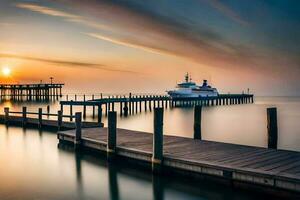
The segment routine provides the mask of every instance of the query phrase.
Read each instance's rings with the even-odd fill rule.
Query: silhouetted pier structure
[[[24,98],[27,100],[42,100],[57,99],[62,96],[62,87],[65,85],[61,83],[41,83],[39,84],[0,84],[0,96],[2,99],[7,97],[14,100],[20,100]]]
[[[72,145],[77,149],[83,148],[104,153],[107,156],[108,162],[119,159],[136,162],[152,168],[153,173],[180,173],[188,176],[213,178],[213,180],[220,179],[229,183],[234,186],[242,186],[257,189],[268,192],[295,197],[299,197],[300,187],[300,152],[284,150],[277,150],[277,133],[276,108],[268,108],[267,112],[268,124],[268,148],[256,147],[203,140],[201,138],[201,106],[195,106],[194,125],[194,138],[188,138],[164,135],[163,128],[163,108],[154,108],[154,125],[152,133],[117,128],[117,114],[114,110],[108,113],[108,128],[90,128],[86,129],[81,127],[81,113],[76,113],[76,130],[62,131],[58,132],[58,136],[59,142]]]
[[[70,120],[76,117],[75,115],[63,115],[62,111],[57,111],[57,113],[50,113],[50,108],[48,105],[46,113],[42,108],[39,108],[37,112],[27,111],[27,107],[23,107],[21,111],[11,111],[8,106],[4,108],[4,114],[0,116],[0,124],[4,124],[14,126],[20,126],[26,128],[26,127],[42,129],[66,130],[67,130],[76,128],[76,124]],[[99,127],[103,127],[103,123],[100,121],[96,122],[92,122],[82,121],[82,127],[84,128]],[[56,119],[50,119],[50,117],[54,118]]]
[[[95,118],[96,106],[98,113],[102,114],[103,108],[106,117],[109,111],[114,111],[118,105],[120,116],[126,116],[134,114],[139,112],[146,111],[151,111],[157,107],[171,108],[176,107],[192,107],[196,105],[207,106],[218,106],[225,105],[244,104],[253,103],[255,97],[251,94],[221,94],[215,97],[206,97],[184,98],[172,98],[168,96],[164,95],[134,95],[131,94],[127,95],[123,95],[103,97],[98,99],[93,94],[90,100],[88,100],[86,95],[83,95],[83,100],[77,100],[77,95],[73,96],[75,100],[60,101],[61,109],[64,112],[64,106],[69,106],[70,112],[72,115],[74,106],[82,106],[83,110],[83,117],[86,118],[86,113],[87,107],[92,107],[92,114]],[[68,94],[65,99],[69,99]]]

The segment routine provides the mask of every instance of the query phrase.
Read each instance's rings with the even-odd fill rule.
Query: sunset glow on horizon
[[[2,74],[6,77],[7,77],[11,74],[11,70],[8,66],[4,66],[2,69]]]
[[[76,90],[94,92],[163,92],[175,85],[176,81],[182,81],[185,73],[189,72],[195,81],[199,83],[204,79],[208,80],[223,93],[232,93],[245,91],[249,88],[258,95],[300,95],[300,61],[298,57],[300,50],[298,45],[300,41],[300,6],[298,1],[250,1],[188,0],[183,3],[179,0],[167,0],[163,2],[130,0],[89,0],[85,1],[75,0],[0,0],[0,66],[3,66],[0,82],[10,83],[36,83],[42,80],[46,83],[52,75],[55,81],[65,83],[67,92]]]

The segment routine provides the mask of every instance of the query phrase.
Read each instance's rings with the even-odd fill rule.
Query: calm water
[[[203,139],[208,140],[232,143],[255,146],[266,147],[267,143],[267,134],[266,107],[276,106],[278,109],[278,127],[279,131],[278,148],[290,150],[300,151],[300,97],[257,97],[254,104],[235,105],[208,107],[203,108],[202,121],[202,133]],[[192,137],[193,133],[193,108],[175,108],[165,110],[164,119],[164,133],[170,135],[174,135],[186,137]],[[118,127],[149,132],[152,132],[153,126],[153,113],[148,111],[136,114],[127,118],[118,118]],[[24,103],[13,103],[8,101],[2,103],[0,109],[3,113],[3,107],[8,106],[13,110],[20,110]],[[46,106],[50,103],[26,103],[30,111],[37,111],[37,107],[43,107],[46,111]],[[57,102],[51,102],[51,112],[56,112],[60,107]],[[87,111],[88,113],[87,120],[92,121],[92,108],[88,106]],[[73,111],[82,111],[82,107],[75,107]],[[69,108],[65,106],[64,113],[68,114]],[[118,111],[120,109],[116,106],[115,110]],[[104,116],[105,125],[106,120]]]
[[[207,183],[207,181],[195,181],[172,177],[157,177],[146,171],[134,170],[126,164],[108,165],[105,160],[98,155],[88,155],[84,153],[76,153],[71,149],[59,147],[55,133],[46,132],[12,127],[7,128],[0,124],[0,200],[21,199],[125,199],[131,200],[136,199],[254,199],[265,199],[264,197],[248,192],[233,189],[214,183]],[[273,106],[278,107],[279,129],[279,147],[283,149],[290,149],[300,151],[299,121],[300,117],[300,98],[259,98],[254,105],[236,105],[204,108],[203,117],[203,139],[259,146],[266,146],[266,107]],[[193,109],[186,109],[177,108],[165,111],[165,133],[167,134],[191,137],[193,124]],[[152,131],[152,113],[148,112],[121,119],[117,122],[119,127],[147,131]],[[1,107],[8,106],[13,110],[18,110],[25,104],[21,103],[3,102]],[[35,111],[39,107],[46,107],[49,103],[26,103],[30,110]],[[57,103],[51,103],[51,111],[56,112]],[[89,115],[88,120],[93,120]]]
[[[246,199],[264,199],[264,197],[248,192],[233,189],[214,183],[210,183],[206,181],[195,181],[172,177],[162,177],[152,176],[151,172],[139,170],[134,170],[120,164],[114,165],[108,165],[105,160],[98,155],[89,155],[82,153],[76,153],[69,149],[58,147],[58,143],[55,133],[41,132],[34,130],[24,130],[19,128],[6,127],[0,124],[0,200],[23,199],[59,199],[63,200],[70,199],[111,199],[115,200],[122,199],[134,200],[149,199],[159,200],[168,199],[172,200],[181,199],[189,200],[196,199]]]

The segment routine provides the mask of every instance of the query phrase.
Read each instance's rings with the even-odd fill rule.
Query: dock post
[[[138,101],[136,96],[135,99],[135,113],[138,113]]]
[[[110,160],[115,152],[116,148],[116,142],[117,120],[117,113],[114,111],[110,111],[108,114],[108,118],[107,141],[107,156],[108,160]]]
[[[85,120],[86,116],[86,106],[85,101],[86,103],[86,96],[84,93],[83,99],[84,103],[83,110],[83,117]]]
[[[275,108],[267,108],[267,119],[268,137],[268,148],[277,149],[278,134],[277,119],[277,108],[273,107]]]
[[[92,117],[94,120],[95,116],[95,105],[93,105],[92,108]]]
[[[82,126],[82,113],[80,112],[76,112],[75,115],[75,124],[76,128],[75,139],[74,143],[75,149],[79,147],[81,142]]]
[[[144,100],[144,111],[147,112],[147,100]]]
[[[70,121],[73,121],[73,112],[72,103],[70,106]]]
[[[150,98],[149,103],[149,107],[150,113],[152,110],[152,104],[151,106],[152,100]]]
[[[140,95],[139,104],[139,111],[142,112],[142,104],[141,97]]]
[[[47,105],[47,114],[51,113],[50,112],[50,105]],[[49,118],[49,115],[48,116]]]
[[[63,114],[63,108],[64,108],[62,103],[60,103],[60,105],[61,109],[60,109],[62,112]]]
[[[120,107],[119,105],[120,112],[120,116],[123,116],[123,104],[121,100],[120,102]]]
[[[86,105],[84,105],[83,110],[83,117],[85,120],[86,116]]]
[[[108,114],[108,109],[109,111],[108,107],[108,103],[105,103],[105,116],[109,115]]]
[[[161,168],[161,164],[163,159],[163,108],[155,108],[154,111],[154,125],[153,144],[152,165],[152,170],[155,174],[157,172],[159,173]]]
[[[9,107],[5,107],[4,109],[5,117],[5,124],[8,125],[9,119]]]
[[[94,120],[95,117],[95,105],[93,105],[92,108],[92,116]],[[92,93],[92,99],[94,102],[95,97],[94,93],[93,95]]]
[[[27,107],[22,107],[22,119],[23,117],[22,121],[23,119],[22,123],[23,127],[26,126],[27,120]]]
[[[58,131],[60,131],[62,124],[62,111],[57,111],[58,121]]]
[[[124,116],[127,117],[128,115],[128,101],[124,101],[126,102],[123,104],[125,104],[123,110],[124,108]]]
[[[38,127],[39,129],[42,128],[42,108],[39,108],[38,111]]]
[[[202,139],[201,128],[201,118],[202,110],[202,106],[195,106],[194,111],[194,139],[198,139],[200,140]]]
[[[97,114],[99,127],[101,125],[102,117],[102,105],[100,105],[102,104],[98,105],[98,113]]]

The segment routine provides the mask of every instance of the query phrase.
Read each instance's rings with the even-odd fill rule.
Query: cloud
[[[199,62],[205,62],[198,54],[206,54],[214,49],[214,51],[222,51],[225,49],[232,54],[233,50],[225,44],[217,44],[221,42],[221,36],[209,30],[200,30],[200,36],[195,37],[199,32],[194,32],[190,29],[189,32],[182,31],[186,29],[186,25],[165,17],[155,16],[151,13],[147,12],[138,12],[139,8],[134,10],[129,7],[122,7],[130,5],[116,5],[107,1],[98,2],[88,1],[83,4],[79,1],[73,1],[69,3],[78,4],[83,10],[90,11],[90,15],[94,15],[98,19],[105,19],[110,26],[106,24],[97,22],[82,16],[59,10],[53,8],[27,3],[20,3],[15,5],[19,8],[25,9],[47,15],[56,17],[60,17],[67,21],[80,24],[102,30],[110,31],[111,34],[93,33],[86,33],[88,36],[116,44],[149,52],[161,55],[176,56],[190,59]],[[191,46],[192,52],[185,48],[178,48],[176,45],[182,46],[189,45]],[[130,29],[133,36],[128,34],[124,36],[121,32],[127,30]],[[207,49],[203,52],[199,47]],[[118,16],[113,15],[113,13],[118,13]],[[156,41],[162,41],[159,43]]]
[[[208,4],[212,6],[212,7],[216,9],[220,12],[227,17],[240,24],[245,26],[249,26],[250,24],[249,22],[243,19],[233,10],[229,7],[227,6],[223,3],[218,0],[206,0]]]
[[[42,62],[48,63],[51,64],[68,66],[82,68],[90,68],[108,71],[118,72],[129,73],[138,73],[133,71],[128,70],[124,70],[102,64],[93,63],[79,62],[70,61],[60,60],[51,59],[34,57],[26,56],[11,54],[0,53],[0,58],[11,58],[27,60]]]
[[[48,7],[36,5],[37,4],[22,3],[18,3],[17,2],[16,7],[25,9],[30,10],[36,12],[42,13],[43,14],[52,16],[61,17],[77,20],[77,19],[81,19],[81,17],[77,15],[74,15],[69,13],[56,10]]]
[[[56,9],[44,6],[42,6],[30,3],[18,3],[17,2],[16,7],[28,10],[50,16],[56,17],[60,17],[64,19],[66,21],[80,24],[94,28],[99,29],[108,30],[110,29],[109,26],[102,24],[90,21],[79,15],[74,14]]]
[[[52,16],[57,16],[61,17],[66,21],[77,23],[90,27],[95,28],[95,30],[85,34],[91,37],[113,43],[113,44],[123,46],[161,55],[175,56],[184,58],[202,65],[231,69],[253,69],[269,68],[275,64],[279,58],[273,59],[274,52],[265,53],[257,43],[249,44],[245,44],[240,40],[228,40],[222,33],[212,29],[209,25],[205,26],[205,23],[198,26],[193,25],[193,20],[184,17],[172,16],[170,13],[160,14],[150,9],[145,5],[141,3],[138,4],[134,1],[84,0],[52,0],[56,3],[61,3],[60,10],[31,4],[23,5],[19,7]],[[231,19],[240,24],[245,25],[250,25],[247,21],[243,20],[234,10],[217,0],[207,1],[213,7]],[[69,10],[77,11],[80,15],[62,11],[65,7]]]
[[[133,48],[138,49],[149,52],[162,55],[162,54],[175,56],[177,54],[170,52],[172,51],[165,50],[158,48],[147,46],[132,40],[132,41],[124,39],[119,39],[108,36],[105,36],[98,33],[84,33],[87,35],[93,38],[99,39],[105,41],[110,42],[115,44]]]

